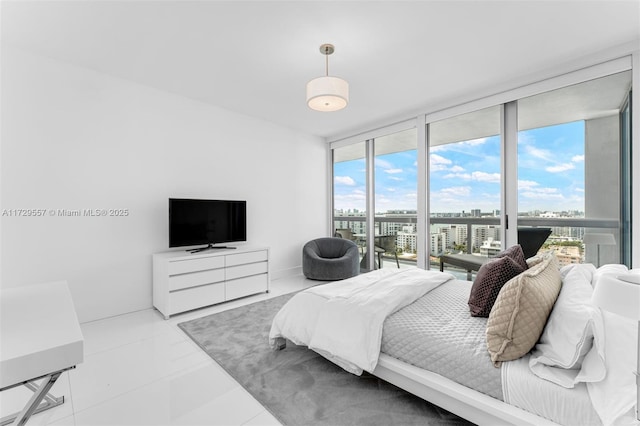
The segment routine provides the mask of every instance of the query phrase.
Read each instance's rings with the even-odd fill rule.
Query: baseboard
[[[273,280],[290,277],[293,276],[301,275],[302,273],[302,266],[297,266],[297,267],[279,270],[277,271],[271,271],[271,280]]]

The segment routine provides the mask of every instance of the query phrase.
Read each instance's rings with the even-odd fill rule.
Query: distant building
[[[553,245],[548,247],[549,250],[554,252],[558,261],[560,267],[566,266],[566,265],[582,263],[582,257],[580,252],[580,248],[575,246],[559,246]]]
[[[477,252],[484,243],[485,241],[494,240],[500,240],[500,232],[499,227],[492,225],[485,226],[478,226],[473,228],[473,232],[472,243],[473,252]]]
[[[491,257],[498,253],[501,249],[502,231],[500,225],[484,225],[474,224],[470,227],[466,224],[431,223],[428,245],[431,256],[438,256],[442,253],[460,251],[459,246],[468,246],[468,237],[471,245],[467,250],[472,253],[477,253]],[[399,249],[406,253],[417,253],[417,212],[413,210],[390,210],[385,213],[377,213],[375,218],[376,234],[397,236],[396,244]],[[582,241],[586,229],[582,227],[552,226],[552,234],[548,240],[549,248],[555,252],[561,266],[585,261],[579,247],[559,245],[560,242]],[[366,211],[355,209],[342,210],[337,208],[334,212],[337,219],[334,224],[335,228],[349,228],[356,234],[366,234]],[[563,211],[559,212],[539,211],[519,212],[517,216],[528,217],[554,218],[575,217],[584,217],[584,211]],[[480,209],[471,209],[467,211],[431,213],[431,218],[478,218],[483,217]],[[499,217],[500,210],[495,210],[490,213],[485,213],[485,216]],[[467,235],[470,229],[471,235]]]
[[[417,249],[417,236],[414,225],[406,225],[402,227],[402,230],[397,233],[396,245],[405,253],[416,253]]]
[[[502,250],[501,245],[501,241],[494,240],[490,238],[489,240],[484,241],[479,250],[481,255],[491,258],[498,254]]]

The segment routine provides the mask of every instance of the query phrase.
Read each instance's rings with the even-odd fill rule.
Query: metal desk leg
[[[34,414],[64,403],[64,397],[54,397],[48,394],[49,391],[63,371],[58,372],[45,376],[42,382],[38,388],[30,382],[22,383],[34,392],[32,396],[21,412],[16,414],[5,417],[0,420],[0,426],[3,426],[12,423],[19,426],[25,425],[29,418]],[[43,399],[47,400],[40,404]]]

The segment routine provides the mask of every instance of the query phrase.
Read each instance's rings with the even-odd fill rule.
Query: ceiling
[[[98,0],[70,1],[1,1],[0,6],[2,48],[12,46],[262,119],[309,134],[329,138],[421,113],[455,100],[471,100],[494,88],[552,69],[554,64],[566,63],[609,48],[640,41],[640,4],[639,0],[559,1],[208,1]],[[343,110],[330,113],[315,112],[305,104],[305,82],[324,74],[324,57],[318,50],[322,43],[332,43],[337,47],[329,62],[329,73],[346,79],[350,85],[350,104]]]

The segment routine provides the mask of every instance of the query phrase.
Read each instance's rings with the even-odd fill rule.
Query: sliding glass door
[[[417,137],[415,127],[408,125],[406,129],[399,130],[360,142],[333,149],[333,232],[335,236],[352,239],[359,245],[361,256],[361,272],[384,267],[393,268],[415,267],[417,255],[417,237],[416,228],[417,206]]]
[[[626,232],[621,232],[620,221],[624,209],[623,201],[631,195],[623,192],[625,175],[619,171],[627,149],[621,142],[621,113],[631,82],[631,72],[623,72],[518,100],[518,222],[520,226],[548,227],[553,231],[542,249],[555,251],[561,265],[586,262],[595,264],[620,263],[620,242],[626,238]]]
[[[375,189],[374,193],[375,215],[375,228],[374,245],[376,253],[376,266],[381,267],[415,267],[417,258],[417,232],[416,228],[417,210],[417,133],[415,127],[374,139],[375,165]]]
[[[334,207],[333,216],[333,236],[351,239],[360,246],[361,259],[366,251],[366,242],[367,228],[366,223],[367,203],[366,142],[361,142],[333,149],[333,203]]]
[[[430,260],[432,267],[439,263],[439,257],[443,254],[472,254],[490,257],[502,250],[501,215],[501,121],[500,105],[428,124],[429,126],[429,183],[430,229],[429,238]],[[457,272],[456,266],[445,265],[449,272]]]

